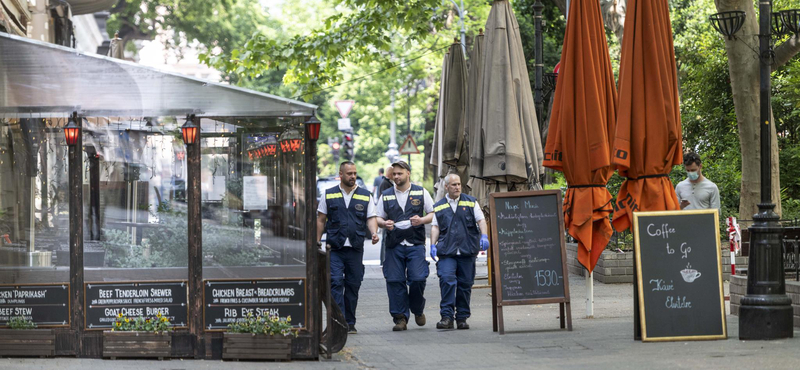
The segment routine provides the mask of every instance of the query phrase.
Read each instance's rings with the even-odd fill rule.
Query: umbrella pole
[[[587,293],[586,300],[586,318],[593,318],[593,274],[592,270],[587,272],[589,273],[585,274],[586,278]]]

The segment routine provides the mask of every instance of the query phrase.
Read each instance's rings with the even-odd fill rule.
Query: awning
[[[83,117],[102,116],[126,116],[137,117],[182,116],[188,114],[209,117],[270,117],[311,116],[318,106],[254,91],[158,70],[126,61],[93,54],[83,54],[74,49],[11,35],[0,33],[0,117],[32,118],[66,116],[75,110]]]
[[[65,2],[69,3],[72,15],[77,15],[90,14],[103,11],[109,10],[116,4],[118,0],[71,0],[68,0]],[[120,1],[125,1],[123,0],[119,0]]]

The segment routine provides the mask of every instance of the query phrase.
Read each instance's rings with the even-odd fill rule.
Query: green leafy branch
[[[388,66],[393,62],[387,58],[396,40],[395,35],[402,34],[405,45],[424,39],[444,22],[446,13],[440,11],[440,0],[340,0],[337,4],[352,10],[347,14],[338,14],[327,18],[322,28],[311,31],[308,35],[293,37],[284,44],[257,31],[243,48],[231,51],[229,56],[225,54],[213,55],[206,53],[200,55],[200,61],[225,72],[256,79],[270,69],[285,69],[284,83],[296,85],[305,100],[311,98],[309,92],[338,82],[342,79],[341,71],[347,62],[366,64],[376,62]]]

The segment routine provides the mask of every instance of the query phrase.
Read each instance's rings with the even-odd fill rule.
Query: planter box
[[[170,357],[172,344],[172,337],[171,333],[165,332],[160,333],[146,332],[126,332],[122,331],[118,332],[105,331],[103,334],[103,357],[114,359],[118,357],[123,358],[155,358],[162,359]]]
[[[256,335],[245,333],[224,333],[223,342],[223,351],[222,355],[223,359],[238,359],[273,360],[290,360],[292,349],[292,337]]]
[[[2,329],[0,332],[0,356],[32,356],[47,357],[55,355],[55,332],[51,329],[36,329],[22,330]]]

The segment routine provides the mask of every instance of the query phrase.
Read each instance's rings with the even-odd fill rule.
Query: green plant
[[[22,316],[12,317],[7,325],[11,328],[9,329],[20,330],[34,329],[38,326],[30,320],[29,320]]]
[[[120,313],[117,317],[111,331],[142,331],[159,333],[157,332],[168,332],[173,330],[172,324],[168,318],[159,313],[155,316],[149,317],[142,317],[142,316],[134,318],[125,317]]]
[[[284,318],[280,318],[277,316],[266,317],[268,316],[255,315],[251,312],[241,320],[228,325],[227,331],[231,333],[245,333],[270,335],[297,336],[297,332],[292,329],[291,320],[291,316]]]

